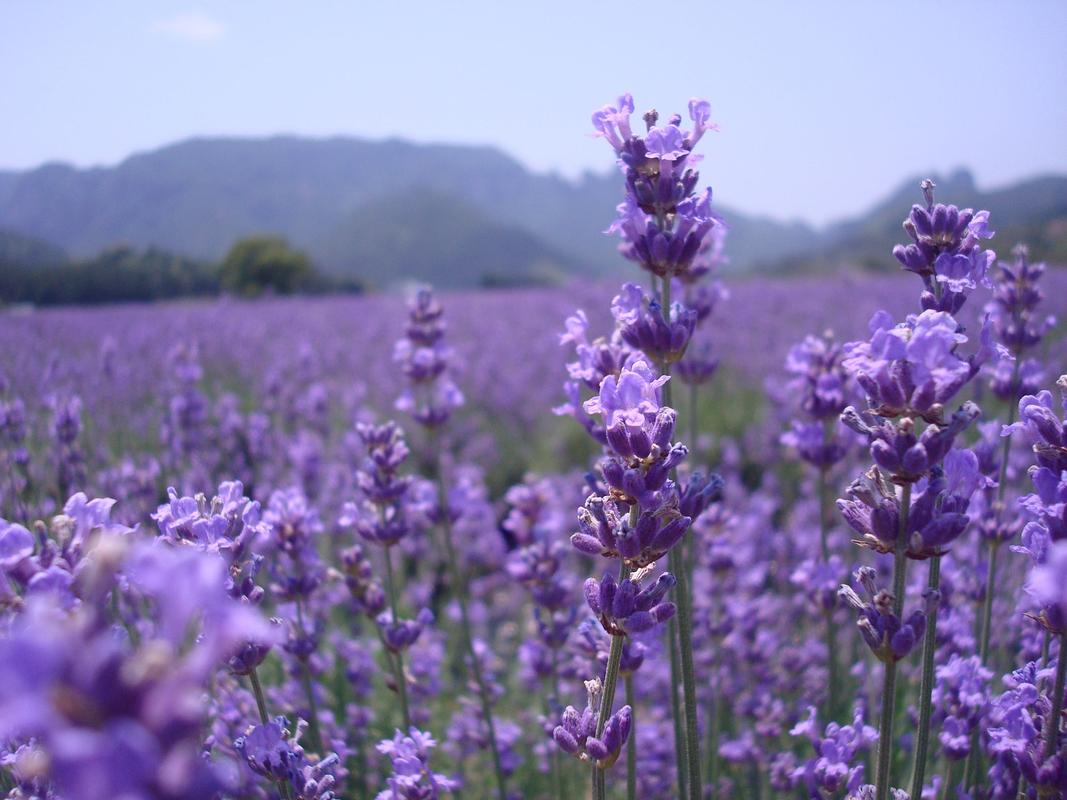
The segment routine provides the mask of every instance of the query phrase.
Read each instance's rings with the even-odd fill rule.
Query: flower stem
[[[674,590],[678,612],[676,616],[677,624],[685,719],[685,739],[689,789],[689,797],[693,800],[702,800],[703,790],[700,774],[700,747],[697,714],[697,704],[692,639],[692,611],[688,588],[688,565],[682,562],[680,547],[684,546],[680,544],[670,551],[668,558],[670,568],[677,582]],[[669,320],[671,284],[669,276],[664,276],[662,283],[661,305],[664,313]],[[671,406],[671,381],[663,385],[663,405]],[[669,376],[669,364],[663,364],[663,372]]]
[[[268,724],[269,720],[264,693],[258,675],[256,668],[253,668],[248,676],[251,684],[261,722],[265,725]],[[282,796],[286,800],[290,800],[291,796],[288,783],[284,781],[278,781]]]
[[[688,784],[688,773],[687,750],[685,743],[684,718],[679,696],[681,682],[680,669],[680,656],[678,642],[678,630],[676,617],[668,621],[668,638],[670,677],[669,691],[676,758],[676,777],[678,785],[678,797],[686,796]]]
[[[249,674],[249,678],[256,702],[259,715],[262,723],[267,724],[269,720],[264,694],[256,669],[254,667]]]
[[[620,666],[623,646],[623,637],[619,635],[612,635],[608,661],[605,674],[605,678],[602,688],[601,700],[596,729],[598,739],[602,734],[607,721],[611,714]],[[593,783],[595,800],[606,800],[606,787],[605,770],[593,763]]]
[[[891,653],[885,663],[879,734],[875,800],[887,800],[891,783],[892,742],[896,700],[897,663]],[[903,609],[907,560],[906,557],[908,521],[910,510],[912,487],[911,483],[906,483],[903,487],[900,505],[899,526],[894,557],[893,594],[894,613],[901,619]]]
[[[397,691],[400,701],[404,732],[409,731],[411,727],[411,721],[409,705],[407,694],[407,680],[403,662],[403,652],[397,651],[389,658],[394,674],[394,681],[397,685]],[[386,581],[392,619],[393,624],[399,624],[399,614],[398,592],[395,579],[390,546],[384,548],[386,571]]]
[[[439,460],[437,472],[439,505],[441,514],[441,523],[451,582],[460,610],[463,644],[471,663],[471,671],[474,677],[478,692],[482,713],[486,723],[499,800],[507,800],[506,780],[502,766],[492,713],[489,691],[480,662],[474,650],[472,629],[469,610],[468,586],[460,570],[454,542],[443,466]]]
[[[637,724],[636,715],[633,715],[630,733],[627,743],[627,800],[636,800],[637,794],[636,784],[637,756],[636,742]],[[633,711],[635,707],[635,700],[632,674],[627,673],[624,678],[626,701]]]
[[[1065,678],[1067,678],[1067,630],[1059,633],[1060,645],[1057,657],[1057,668],[1052,700],[1052,710],[1046,726],[1045,759],[1050,759],[1057,749],[1064,700]]]
[[[891,743],[893,732],[893,718],[895,710],[895,697],[897,665],[895,661],[890,661],[885,663],[878,747],[878,757],[876,779],[876,800],[887,800],[889,788],[889,778],[891,759]]]
[[[952,786],[955,773],[955,768],[956,762],[950,760],[947,765],[941,795],[942,800],[948,800],[953,787]]]
[[[719,756],[718,750],[721,727],[722,707],[724,700],[713,692],[713,698],[708,709],[709,723],[708,771],[707,778],[710,785],[714,787],[718,776]]]
[[[928,615],[923,645],[918,731],[911,785],[911,796],[917,798],[921,796],[927,762],[931,724],[932,702],[932,693],[934,678],[934,665],[936,646],[936,629],[939,603],[934,602]],[[940,589],[940,556],[933,556],[929,563],[928,588],[935,593]]]

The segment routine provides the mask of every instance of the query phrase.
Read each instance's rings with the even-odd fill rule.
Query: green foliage
[[[152,248],[140,251],[128,246],[112,247],[90,259],[51,266],[36,266],[20,261],[0,261],[0,303],[25,302],[42,305],[61,304],[93,304],[107,302],[136,301],[212,294],[218,291],[218,282],[213,269],[204,263]]]
[[[290,294],[306,287],[311,283],[314,275],[310,260],[305,254],[291,247],[284,238],[275,236],[253,236],[238,241],[231,248],[219,268],[219,277],[222,288],[247,296],[257,296],[265,292]]]

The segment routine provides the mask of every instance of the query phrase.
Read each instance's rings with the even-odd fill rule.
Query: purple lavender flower
[[[1031,264],[1026,245],[1018,245],[1013,249],[1014,261],[1010,264],[999,262],[993,284],[993,300],[985,307],[999,341],[1020,360],[1023,353],[1036,347],[1055,323],[1053,315],[1038,319],[1036,311],[1044,296],[1038,282],[1045,272],[1045,264]],[[1000,369],[994,374],[991,386],[998,397],[1010,402],[1025,394],[1035,392],[1040,384],[1042,369],[1040,363],[1033,359],[1025,359],[1014,370]]]
[[[989,326],[983,327],[981,348],[966,361],[957,354],[957,347],[968,339],[960,332],[956,320],[946,312],[927,310],[916,316],[909,316],[903,324],[894,325],[888,313],[880,310],[870,321],[870,341],[850,342],[844,346],[843,367],[853,375],[867,393],[875,413],[888,418],[906,415],[918,416],[935,423],[940,422],[943,408],[977,372],[981,365],[999,356],[1001,349],[991,341]]]
[[[949,759],[958,761],[968,756],[971,750],[972,734],[983,721],[989,706],[989,684],[993,673],[982,665],[978,656],[963,657],[954,652],[947,662],[936,667],[936,681],[932,694],[932,700],[942,722],[942,728],[939,738],[942,750]]]
[[[420,288],[409,303],[409,321],[405,337],[396,343],[394,358],[412,385],[402,391],[396,402],[397,410],[410,414],[418,423],[428,428],[437,428],[447,422],[454,410],[464,404],[464,396],[448,374],[448,368],[454,352],[442,341],[446,328],[443,318],[443,308],[429,288]]]
[[[567,706],[563,713],[560,724],[553,730],[553,739],[562,750],[584,762],[592,762],[601,769],[607,769],[616,761],[631,732],[632,720],[632,709],[627,704],[615,712],[603,725],[601,734],[597,737],[599,698],[601,687],[599,680],[587,681],[588,701],[584,710],[580,712],[572,706]]]
[[[697,321],[697,312],[675,302],[665,315],[657,300],[649,298],[638,284],[627,283],[613,300],[611,310],[622,340],[633,349],[643,352],[648,358],[659,364],[672,363],[680,359],[685,352]]]
[[[907,416],[895,423],[873,417],[871,413],[861,414],[851,407],[847,407],[841,418],[845,425],[868,438],[872,457],[876,464],[898,483],[914,483],[946,458],[957,436],[979,416],[980,411],[974,403],[967,402],[946,421],[928,424],[917,436],[913,419]]]
[[[57,493],[59,497],[66,497],[75,489],[82,488],[86,480],[84,455],[78,443],[82,428],[81,416],[83,404],[81,398],[75,395],[68,397],[53,396],[47,401],[52,413],[52,433],[55,450],[55,468]]]
[[[991,238],[995,233],[989,229],[989,211],[960,210],[954,205],[934,204],[933,181],[926,180],[921,183],[927,207],[914,205],[903,226],[914,243],[894,247],[893,253],[904,269],[919,274],[926,288],[921,298],[923,308],[956,313],[963,305],[969,292],[979,285],[990,286],[987,273],[995,258],[993,251],[982,249],[978,240]]]
[[[365,447],[366,457],[363,468],[357,472],[356,481],[364,497],[361,503],[346,502],[339,520],[343,527],[354,527],[359,535],[368,542],[387,547],[397,544],[417,528],[407,510],[412,481],[410,477],[400,475],[399,470],[410,454],[401,431],[394,421],[381,426],[357,425],[357,432]]]
[[[878,658],[887,663],[901,660],[911,652],[922,637],[926,624],[926,613],[917,609],[905,620],[901,620],[893,610],[893,595],[887,591],[878,589],[875,582],[876,573],[871,567],[861,567],[855,574],[855,578],[871,599],[865,602],[850,586],[841,585],[840,596],[859,613],[858,627],[867,645]]]
[[[1036,565],[1030,574],[1026,589],[1042,606],[1046,607],[1052,615],[1062,621],[1067,621],[1067,541],[1059,540],[1051,544],[1041,563]]]
[[[321,759],[309,760],[298,742],[305,726],[301,721],[294,736],[290,737],[286,718],[278,717],[270,722],[255,726],[248,734],[235,740],[234,747],[252,771],[265,777],[273,783],[284,787],[283,792],[297,800],[335,800],[339,795],[333,791],[337,782],[334,772],[338,764],[338,756],[332,753]]]
[[[917,499],[912,503],[908,521],[908,533],[907,556],[914,558],[923,558],[944,553],[952,542],[961,535],[971,521],[967,513],[970,499],[977,489],[986,485],[988,480],[979,473],[977,457],[971,450],[954,449],[945,456],[943,468],[935,467]]]
[[[1067,425],[1059,419],[1053,407],[1052,394],[1047,390],[1043,390],[1036,395],[1027,395],[1019,400],[1019,420],[1010,426],[1005,426],[1001,434],[1006,436],[1018,431],[1024,432],[1033,443],[1033,449],[1040,467],[1048,470],[1055,475],[1067,471]],[[1067,417],[1067,376],[1062,376],[1058,382],[1062,397],[1062,413]]]
[[[225,567],[219,559],[191,550],[179,550],[153,543],[131,544],[128,537],[97,536],[77,587],[83,601],[68,614],[59,613],[51,602],[31,602],[0,641],[0,738],[32,738],[46,755],[45,768],[59,795],[99,800],[121,796],[140,796],[187,800],[209,796],[223,787],[222,773],[198,754],[205,710],[201,698],[210,677],[241,642],[267,634],[265,621],[227,595]],[[121,585],[147,612],[134,641],[116,635],[108,619],[109,598]]]
[[[631,523],[628,514],[623,513],[623,507],[616,501],[593,495],[578,512],[579,531],[571,536],[572,545],[581,552],[609,557],[621,557],[636,568],[647,566],[658,560],[682,539],[692,522],[691,518],[682,515],[677,507],[677,497],[671,484],[662,491],[644,496],[643,509],[639,513],[635,524]]]
[[[852,766],[858,755],[869,750],[878,737],[875,729],[865,724],[862,713],[856,711],[851,725],[840,725],[834,721],[827,725],[823,733],[818,730],[816,720],[816,709],[812,706],[808,711],[808,717],[796,725],[790,732],[793,736],[807,736],[817,754],[795,769],[794,777],[800,780],[813,798],[832,797],[843,791],[856,792],[862,784],[864,773],[863,764]]]
[[[668,573],[662,574],[654,583],[642,588],[637,580],[629,579],[617,582],[609,572],[599,581],[592,578],[587,579],[584,586],[585,596],[590,609],[600,620],[601,624],[609,634],[622,636],[644,632],[670,619],[677,611],[673,603],[663,601],[664,596],[675,584],[675,578]]]
[[[383,740],[376,749],[391,760],[392,772],[387,781],[387,788],[377,795],[376,800],[436,800],[460,786],[459,782],[431,770],[429,763],[431,752],[437,743],[431,736],[412,727],[406,735],[397,730],[392,740]]]
[[[842,347],[834,342],[828,333],[825,337],[808,336],[801,342],[790,349],[786,362],[786,371],[793,376],[788,388],[801,397],[800,408],[817,421],[836,417],[844,410],[850,391],[850,376],[842,364]]]
[[[909,503],[904,553],[910,558],[923,559],[946,552],[947,548],[966,528],[970,521],[967,511],[971,496],[989,480],[980,474],[976,455],[970,450],[952,450],[946,455],[944,467],[933,465],[930,477],[918,483],[920,494]],[[855,542],[882,553],[894,553],[900,534],[900,502],[893,485],[877,467],[873,467],[864,478],[850,485],[846,499],[838,500],[838,507],[847,523],[864,538]]]
[[[613,146],[626,179],[627,197],[618,208],[619,215],[608,231],[620,233],[625,243],[622,253],[659,277],[682,275],[689,270],[713,228],[722,222],[712,210],[710,188],[698,195],[694,192],[700,175],[692,167],[699,159],[691,151],[706,131],[715,129],[709,122],[710,106],[703,100],[691,100],[689,110],[694,126],[693,131],[682,131],[680,117],[672,117],[666,126],[657,127],[658,115],[653,111],[645,115],[647,131],[643,137],[634,134],[629,121],[634,108],[632,97],[624,94],[617,106],[606,106],[592,115],[594,128]]]

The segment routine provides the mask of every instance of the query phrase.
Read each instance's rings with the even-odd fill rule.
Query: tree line
[[[264,235],[244,238],[234,244],[220,263],[189,258],[153,247],[139,249],[126,245],[114,246],[88,259],[64,260],[49,264],[34,264],[10,254],[0,254],[0,304],[30,303],[36,305],[81,304],[162,300],[229,293],[249,297],[271,294],[361,292],[359,281],[324,275],[316,269],[306,254],[293,247],[282,237]]]

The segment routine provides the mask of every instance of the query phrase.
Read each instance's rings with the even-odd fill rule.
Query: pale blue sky
[[[84,165],[114,163],[131,153],[197,134],[340,134],[496,144],[534,169],[572,174],[610,166],[610,150],[588,136],[590,111],[628,88],[640,109],[682,110],[689,95],[707,96],[722,130],[705,141],[703,172],[722,203],[746,210],[821,222],[869,205],[907,175],[968,165],[985,187],[1050,170],[1067,172],[1067,2],[1060,0],[971,0],[967,2],[596,2],[541,0],[529,2],[326,2],[322,0],[247,0],[240,2],[0,0],[0,168],[22,168],[57,159]]]

